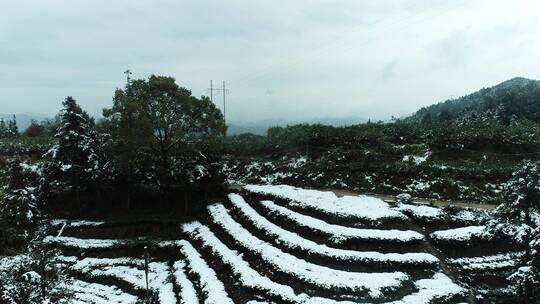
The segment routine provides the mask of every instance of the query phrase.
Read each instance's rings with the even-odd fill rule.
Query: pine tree
[[[0,139],[5,138],[7,137],[8,133],[8,126],[6,124],[5,120],[2,118],[0,118]]]
[[[531,255],[528,260],[524,261],[523,265],[516,270],[509,278],[511,285],[518,296],[525,300],[524,303],[539,304],[540,302],[540,298],[533,296],[540,294],[540,232],[537,230],[534,236],[529,244],[532,250]]]
[[[0,274],[0,303],[23,303],[32,304],[55,303],[63,304],[71,303],[73,299],[73,294],[68,288],[70,280],[67,275],[65,266],[58,262],[59,251],[48,248],[43,242],[47,230],[51,228],[44,224],[42,224],[31,241],[26,254],[20,255],[18,259],[14,261],[12,266],[4,270]]]
[[[525,244],[529,243],[532,231],[535,225],[531,217],[531,213],[540,211],[540,170],[539,163],[527,161],[523,163],[519,169],[514,172],[511,178],[506,184],[505,203],[498,208],[497,212],[499,219],[510,224],[517,225],[521,225],[524,229],[523,240]],[[528,245],[526,251],[527,256],[531,253]]]
[[[34,231],[36,227],[35,223],[38,218],[38,211],[36,208],[36,199],[30,188],[26,189],[19,162],[15,161],[11,166],[8,184],[7,191],[0,205],[0,242],[9,244],[18,242],[28,237]]]
[[[9,121],[8,126],[8,137],[14,137],[18,135],[19,133],[18,127],[15,114],[14,116],[13,114],[12,120]]]
[[[60,114],[60,126],[55,136],[59,142],[47,154],[52,158],[53,162],[60,171],[58,178],[60,182],[63,182],[74,191],[76,199],[77,207],[80,208],[80,193],[82,184],[87,177],[87,170],[89,167],[89,159],[93,152],[89,145],[90,137],[89,139],[88,115],[80,107],[72,97],[67,97],[63,103],[63,108]]]
[[[531,295],[540,291],[540,232],[532,218],[532,214],[540,211],[540,166],[538,162],[527,161],[523,163],[519,169],[514,172],[511,178],[507,183],[505,196],[506,202],[500,205],[496,210],[496,218],[488,224],[492,232],[503,234],[512,238],[523,244],[525,248],[525,254],[521,262],[521,266],[510,278],[510,279],[517,294],[527,300],[527,303],[540,303],[532,301]]]

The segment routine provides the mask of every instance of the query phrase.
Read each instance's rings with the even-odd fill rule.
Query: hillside
[[[450,120],[454,120],[472,115],[486,113],[494,114],[502,120],[508,120],[513,117],[516,118],[525,118],[536,122],[540,122],[540,81],[520,77],[516,77],[491,87],[485,88],[471,94],[455,99],[453,99],[420,109],[407,120],[418,121],[424,121],[433,119]]]

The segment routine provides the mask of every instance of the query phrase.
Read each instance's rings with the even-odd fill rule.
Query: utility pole
[[[213,89],[214,91],[213,86],[213,82],[214,81],[210,80],[210,89],[209,87],[210,94],[210,98],[213,103]]]
[[[220,91],[223,95],[223,113],[224,121],[226,124],[226,94],[227,94],[229,90],[227,89],[226,88],[225,81],[222,82],[222,87],[221,89],[213,88],[213,83],[211,79],[210,84],[210,88],[208,89],[210,92],[210,98],[213,103],[213,91]]]
[[[223,96],[223,110],[224,122],[226,126],[226,100],[225,95],[226,97],[226,92],[225,81],[223,81],[223,86],[222,90]]]

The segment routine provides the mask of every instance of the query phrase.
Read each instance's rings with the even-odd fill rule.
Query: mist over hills
[[[493,86],[481,89],[473,93],[455,99],[451,99],[422,108],[403,120],[411,122],[419,122],[426,119],[432,119],[453,120],[476,114],[480,114],[485,112],[517,118],[524,118],[540,123],[540,81],[521,77],[516,77]],[[228,124],[228,135],[235,135],[243,133],[251,133],[259,135],[265,135],[268,129],[275,126],[284,127],[297,124],[319,124],[335,126],[347,126],[368,122],[367,118],[356,116],[348,116],[344,117],[326,117],[301,120],[294,120],[276,119],[247,122],[233,121]],[[41,121],[50,117],[43,115],[28,113],[15,114],[20,131],[27,128],[33,120]],[[7,120],[12,119],[13,114],[0,114],[0,118]]]
[[[21,131],[25,130],[28,126],[30,126],[32,120],[36,120],[36,121],[40,122],[46,119],[47,119],[47,117],[42,115],[29,113],[18,113],[20,114],[15,114],[17,123],[20,132]],[[0,114],[0,119],[7,121],[12,119],[14,114]]]
[[[363,123],[369,121],[366,118],[354,116],[349,116],[345,117],[331,117],[317,118],[305,120],[265,120],[254,122],[233,122],[228,124],[228,135],[235,135],[243,133],[251,133],[259,135],[266,135],[268,128],[275,127],[286,127],[287,125],[306,124],[319,124],[335,126],[337,127],[353,125]]]

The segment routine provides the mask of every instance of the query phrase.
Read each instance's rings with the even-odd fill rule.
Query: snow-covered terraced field
[[[69,265],[69,273],[75,279],[71,287],[75,295],[75,303],[137,303],[150,294],[160,303],[387,303],[401,304],[458,303],[467,300],[468,290],[457,284],[441,264],[440,257],[424,245],[430,238],[421,231],[403,226],[411,219],[407,215],[378,199],[364,196],[339,198],[326,192],[299,189],[286,186],[248,186],[245,190],[256,192],[265,199],[255,199],[249,194],[230,194],[226,201],[209,205],[206,217],[190,223],[178,223],[178,238],[149,242],[148,284],[145,272],[145,258],[139,249],[120,257],[113,253],[117,249],[127,253],[134,246],[144,246],[147,240],[80,238],[60,233],[70,224],[79,229],[106,228],[106,223],[95,222],[73,223],[57,221],[59,232],[47,238],[49,245],[60,249],[66,254],[58,260]],[[289,200],[293,206],[275,203],[272,198]],[[484,261],[465,261],[456,260],[448,263],[480,264]],[[328,222],[325,214],[342,221]],[[166,258],[161,253],[165,250],[175,252]],[[392,222],[399,222],[402,228],[396,229]],[[387,230],[381,223],[391,223]],[[301,211],[319,210],[315,214]],[[353,240],[356,246],[348,247]]]
[[[441,250],[445,257],[445,262],[455,274],[461,284],[470,290],[481,303],[489,303],[496,301],[507,304],[513,297],[513,292],[509,287],[508,277],[519,267],[520,259],[525,254],[509,242],[490,238],[488,229],[482,225],[474,225],[436,231],[429,236],[435,246]]]

